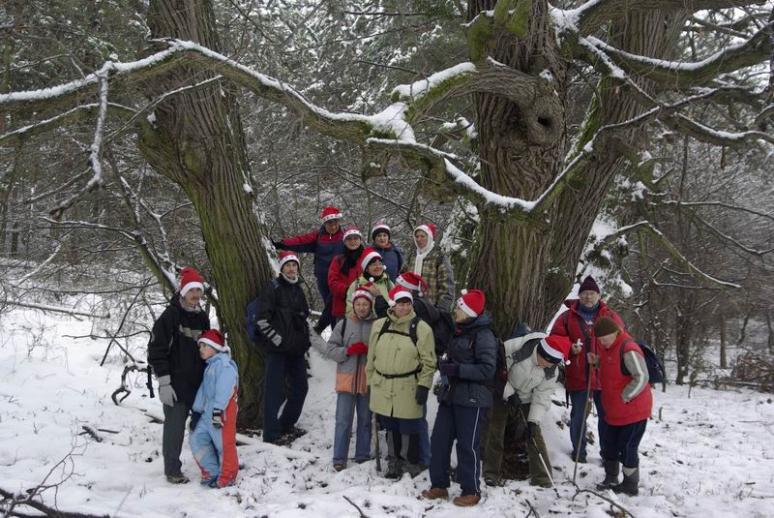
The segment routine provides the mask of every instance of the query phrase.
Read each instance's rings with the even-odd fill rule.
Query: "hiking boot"
[[[453,504],[457,506],[464,507],[468,507],[477,505],[481,499],[480,495],[471,494],[473,495],[463,495],[453,498]]]
[[[276,439],[268,440],[264,439],[264,442],[277,446],[286,447],[292,444],[293,440],[290,436],[286,435],[282,435]]]
[[[295,426],[293,426],[288,429],[285,429],[282,431],[282,435],[290,439],[291,442],[301,437],[307,433],[307,431],[303,429],[299,428]]]
[[[618,485],[619,466],[619,462],[610,460],[604,460],[603,464],[605,471],[605,477],[603,481],[595,487],[599,490],[606,490]]]
[[[619,484],[612,486],[611,489],[616,493],[622,493],[631,496],[638,496],[639,470],[636,468],[627,476],[625,467],[624,469],[623,481]]]
[[[403,460],[398,458],[393,457],[388,459],[388,465],[387,470],[385,474],[385,478],[392,479],[398,479],[402,477],[403,471]]]
[[[431,500],[438,499],[444,499],[444,500],[448,499],[448,490],[444,488],[431,487],[430,489],[422,491],[421,495],[423,498]]]
[[[549,481],[551,480],[534,478],[530,480],[530,485],[543,488],[551,488],[553,484]]]
[[[583,464],[587,463],[587,457],[585,453],[581,453],[577,458],[577,462]],[[572,453],[571,458],[574,463],[576,460],[576,453]]]
[[[336,472],[339,472],[345,469],[346,468],[346,464],[340,463],[336,463],[332,465],[334,466],[333,467]]]
[[[485,476],[484,481],[487,486],[492,487],[502,487],[504,484],[503,478],[490,476]]]
[[[404,471],[408,473],[413,479],[428,467],[419,464],[411,463],[409,462],[405,462],[403,467]]]
[[[180,474],[166,475],[166,479],[169,483],[174,484],[185,484],[190,482],[189,478],[181,473]]]
[[[364,458],[355,458],[354,461],[355,463],[360,464],[367,462],[372,459],[368,458],[370,457],[366,457]]]

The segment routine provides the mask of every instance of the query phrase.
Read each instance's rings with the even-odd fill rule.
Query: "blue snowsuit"
[[[238,470],[238,462],[236,448],[236,432],[238,377],[237,366],[227,352],[220,352],[208,359],[203,380],[196,395],[192,410],[201,414],[201,417],[190,435],[189,440],[194,457],[200,468],[202,476],[202,483],[219,487],[223,487],[234,483]],[[224,425],[218,429],[213,425],[212,416],[215,409],[222,410]]]

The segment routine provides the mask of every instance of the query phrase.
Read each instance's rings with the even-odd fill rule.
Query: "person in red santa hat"
[[[205,365],[198,352],[197,341],[203,331],[210,329],[209,316],[201,309],[200,302],[204,292],[204,279],[196,269],[187,266],[180,271],[179,289],[172,297],[167,307],[154,323],[148,349],[148,361],[159,383],[158,395],[163,404],[164,418],[162,444],[165,476],[168,482],[177,484],[189,482],[189,478],[182,473],[180,455],[184,439],[186,421],[198,389],[202,381]]]
[[[457,330],[439,363],[442,382],[438,393],[439,405],[431,440],[432,454],[430,468],[431,488],[422,492],[423,497],[430,499],[447,499],[450,485],[449,470],[452,447],[456,440],[457,464],[456,479],[461,485],[461,495],[453,499],[453,503],[458,506],[472,506],[477,504],[481,499],[480,482],[481,470],[480,437],[481,429],[487,410],[492,404],[492,393],[488,386],[495,376],[498,342],[491,329],[492,320],[489,314],[484,311],[486,299],[482,290],[462,290],[462,295],[457,301],[454,317],[457,325]]]
[[[331,294],[328,282],[328,273],[334,257],[344,252],[343,233],[341,222],[343,215],[340,209],[334,206],[327,206],[322,211],[320,217],[322,225],[319,229],[307,233],[285,238],[272,242],[277,250],[288,250],[300,253],[314,253],[314,273],[316,278],[318,290],[324,304],[324,308],[317,324],[314,329],[319,334],[332,323],[331,310]]]
[[[258,344],[265,350],[264,387],[264,418],[263,441],[280,445],[287,445],[306,432],[295,426],[301,414],[308,390],[308,383],[304,356],[311,345],[307,321],[309,310],[299,276],[299,259],[293,252],[283,251],[279,256],[280,273],[261,292],[257,298],[256,319],[255,324],[258,336]]]
[[[504,342],[504,346],[508,376],[503,396],[511,410],[515,415],[518,427],[517,438],[526,439],[529,462],[530,484],[542,487],[549,487],[553,485],[552,467],[540,425],[542,419],[551,407],[552,396],[559,387],[558,381],[559,371],[568,360],[570,352],[570,342],[566,337],[536,332],[531,332],[527,330],[525,334],[511,338]],[[485,463],[485,477],[499,478],[502,455],[497,458],[489,444],[487,449]],[[496,437],[495,431],[490,431],[488,441],[499,439],[502,445],[502,436]]]
[[[394,282],[403,268],[405,262],[403,250],[392,240],[391,228],[383,221],[378,221],[371,229],[372,246],[382,257],[389,278]]]
[[[361,230],[351,225],[344,232],[344,252],[333,259],[328,272],[328,282],[331,293],[331,313],[334,324],[345,317],[347,306],[347,293],[351,285],[361,274],[360,258],[364,250]]]
[[[448,312],[452,311],[453,298],[455,292],[453,270],[450,261],[441,251],[436,241],[438,236],[436,226],[431,223],[418,225],[414,230],[414,240],[416,248],[416,254],[411,270],[422,277],[428,285],[424,296],[441,310]]]

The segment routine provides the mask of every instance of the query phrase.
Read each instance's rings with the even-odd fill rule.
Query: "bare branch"
[[[659,205],[692,207],[709,206],[728,208],[727,209],[745,212],[758,216],[766,218],[774,221],[774,213],[768,211],[768,213],[745,207],[738,206],[721,201],[702,201],[690,202],[675,200],[658,200]]]
[[[683,264],[702,279],[708,282],[729,288],[742,288],[739,284],[721,280],[714,277],[704,272],[687,259],[665,235],[648,221],[641,221],[636,223],[622,227],[601,239],[599,243],[609,242],[618,237],[634,230],[647,232],[660,243],[663,248],[676,260]]]
[[[728,47],[698,62],[681,62],[661,60],[634,54],[618,49],[595,37],[591,36],[586,38],[591,44],[605,52],[616,65],[629,73],[638,75],[660,84],[665,89],[683,89],[688,87],[707,83],[720,74],[763,63],[771,56],[771,22],[745,41]]]
[[[639,0],[635,2],[628,0],[590,0],[577,8],[564,10],[553,9],[551,13],[559,33],[571,27],[581,35],[591,34],[607,22],[620,19],[630,11],[659,9],[662,10],[677,10],[693,12],[708,9],[716,9],[765,4],[765,0]]]

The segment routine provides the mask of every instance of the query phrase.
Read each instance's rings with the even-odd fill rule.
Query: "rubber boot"
[[[612,487],[612,490],[616,493],[623,493],[630,496],[638,496],[639,472],[638,468],[628,468],[624,467],[623,482]]]
[[[610,489],[614,486],[618,485],[619,468],[620,464],[617,460],[604,460],[605,479],[599,484],[596,485],[597,489],[602,490]]]

